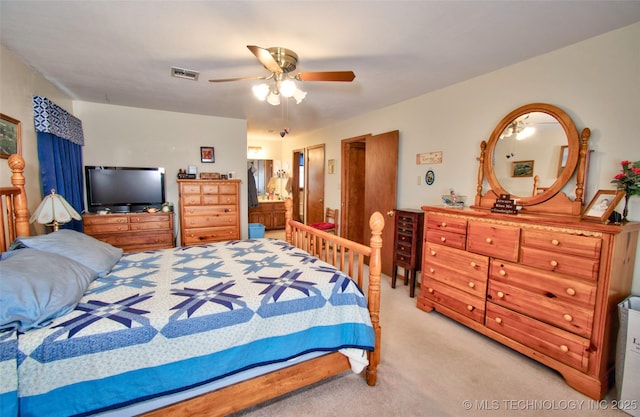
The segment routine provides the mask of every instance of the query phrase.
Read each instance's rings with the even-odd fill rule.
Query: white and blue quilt
[[[344,348],[373,349],[375,342],[366,300],[361,290],[348,276],[331,266],[283,241],[275,239],[253,239],[148,252],[125,254],[108,275],[94,280],[74,311],[56,319],[47,327],[21,333],[14,331],[0,334],[0,398],[3,415],[48,416],[88,415],[191,388],[261,365],[281,362],[313,351],[334,351]]]

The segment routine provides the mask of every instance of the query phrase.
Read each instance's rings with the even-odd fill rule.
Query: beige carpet
[[[558,373],[455,322],[435,312],[426,313],[416,308],[414,299],[408,297],[408,287],[399,284],[395,290],[390,288],[390,278],[384,277],[381,300],[382,362],[379,367],[378,384],[370,388],[359,375],[347,373],[305,389],[236,414],[243,417],[323,417],[340,416],[365,417],[418,416],[422,417],[455,416],[534,416],[546,415],[579,417],[588,416],[629,416],[625,412],[613,409],[614,390],[610,392],[605,401],[597,403],[569,387]]]

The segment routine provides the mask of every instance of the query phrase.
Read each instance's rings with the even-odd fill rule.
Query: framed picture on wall
[[[21,154],[21,121],[0,113],[0,158],[8,159],[11,154]]]
[[[201,161],[203,163],[214,163],[215,161],[214,147],[200,147]]]
[[[534,160],[526,160],[524,161],[516,161],[512,162],[511,167],[511,177],[532,177],[534,168]]]

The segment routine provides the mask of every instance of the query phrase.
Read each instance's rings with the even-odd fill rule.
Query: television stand
[[[130,212],[126,213],[97,214],[89,213],[83,215],[83,221],[84,233],[109,244],[121,248],[126,252],[143,251],[175,247],[174,228],[174,212],[138,213]]]

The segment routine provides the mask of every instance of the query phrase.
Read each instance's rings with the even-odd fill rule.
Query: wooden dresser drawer
[[[222,214],[218,215],[214,214],[207,216],[188,216],[184,218],[183,222],[183,226],[187,228],[201,227],[216,226],[231,226],[237,224],[236,217],[235,215],[228,215]]]
[[[183,233],[184,239],[183,245],[190,245],[211,242],[233,240],[240,238],[237,227],[209,227],[211,228],[184,229]]]
[[[183,214],[188,217],[191,216],[216,216],[226,214],[231,214],[236,212],[236,206],[212,205],[196,205],[192,206],[184,207]]]
[[[124,224],[128,223],[128,218],[124,215],[110,215],[112,214],[104,215],[94,215],[92,214],[83,216],[83,224],[86,228],[86,226],[100,225],[113,224]]]
[[[520,287],[548,298],[562,300],[566,302],[582,306],[592,310],[596,300],[596,286],[594,282],[575,279],[565,276],[559,274],[555,274],[500,260],[492,259],[490,263],[490,279],[506,282]]]
[[[469,222],[467,238],[467,250],[473,252],[511,261],[518,261],[520,233],[520,228],[512,226],[498,225],[476,222]]]
[[[456,248],[463,249],[465,248],[466,240],[466,235],[465,235],[444,230],[427,229],[426,237],[426,241],[440,244]]]
[[[595,237],[573,235],[565,233],[557,233],[533,230],[524,229],[522,233],[522,240],[521,245],[524,247],[532,247],[557,252],[592,258],[600,258],[602,239]]]
[[[487,302],[486,313],[486,326],[491,329],[504,335],[530,348],[584,372],[588,367],[590,341],[574,334],[536,320],[497,305],[491,302]]]
[[[466,219],[444,216],[431,213],[428,213],[427,218],[427,223],[426,227],[429,229],[440,230],[461,234],[467,234],[467,221]]]
[[[84,232],[88,234],[96,234],[110,232],[121,232],[129,230],[129,223],[115,222],[114,223],[96,224],[84,225]]]
[[[500,305],[519,312],[528,316],[587,338],[591,337],[593,320],[593,310],[553,298],[496,280],[489,280],[487,295],[487,300]]]
[[[559,252],[555,252],[527,247],[521,247],[521,263],[527,265],[554,272],[587,279],[594,280],[598,280],[599,264],[599,260],[591,258],[584,258]]]
[[[172,215],[168,213],[164,214],[156,213],[158,214],[131,215],[129,218],[129,223],[161,223],[168,224]]]
[[[181,191],[183,195],[194,194],[200,195],[201,191],[201,186],[198,184],[183,184],[181,188]]]
[[[444,305],[448,308],[477,322],[483,323],[485,312],[485,298],[477,297],[463,291],[461,291],[433,279],[423,277],[423,282],[421,286],[421,296],[426,298],[436,303]]]
[[[468,253],[463,251],[443,246],[427,243],[427,250],[423,261],[422,272],[423,277],[433,279],[447,284],[453,287],[479,297],[486,297],[487,276],[489,264],[489,260],[486,256]]]

